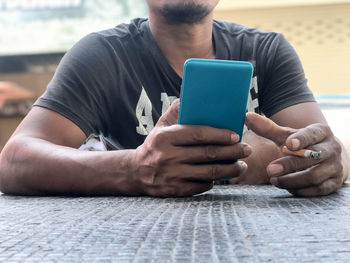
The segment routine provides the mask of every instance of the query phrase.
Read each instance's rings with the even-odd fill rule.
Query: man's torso
[[[157,45],[152,36],[147,19],[136,19],[127,25],[121,25],[115,28],[92,34],[71,50],[61,64],[59,69],[45,94],[37,101],[35,105],[46,107],[58,112],[73,121],[84,131],[87,136],[91,133],[105,137],[111,149],[129,149],[138,147],[154,127],[159,118],[180,94],[182,80],[171,67]],[[252,63],[255,69],[248,101],[248,111],[261,112],[261,106],[264,113],[264,103],[267,99],[264,90],[268,88],[269,70],[273,63],[273,50],[277,48],[279,43],[279,35],[275,33],[268,33],[227,22],[213,21],[213,38],[217,59],[248,61]],[[269,109],[268,114],[274,111]]]

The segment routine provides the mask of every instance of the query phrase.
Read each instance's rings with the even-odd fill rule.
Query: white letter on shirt
[[[137,127],[136,128],[137,133],[141,135],[148,135],[154,127],[154,124],[152,116],[152,104],[144,89],[142,87],[142,91],[138,102],[136,108],[136,116],[139,122],[139,126]]]
[[[165,113],[170,106],[177,98],[176,96],[169,96],[165,93],[161,93],[162,109],[162,116]]]

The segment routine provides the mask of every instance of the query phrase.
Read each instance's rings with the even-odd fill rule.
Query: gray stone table
[[[20,197],[0,195],[0,262],[350,262],[350,186],[347,185],[335,194],[327,197],[309,199],[292,197],[288,192],[269,186],[217,186],[209,192],[190,198],[170,199],[113,197],[101,198]]]

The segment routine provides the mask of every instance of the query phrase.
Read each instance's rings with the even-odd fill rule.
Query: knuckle
[[[166,117],[164,116],[166,115],[161,115],[158,121],[158,123],[160,123],[164,121]]]
[[[291,172],[295,172],[299,170],[300,169],[299,167],[299,163],[297,158],[295,157],[286,157],[284,162],[283,165],[284,169],[287,171]]]
[[[341,173],[343,170],[343,166],[341,162],[337,162],[333,163],[331,172],[333,175],[337,175],[341,174]]]
[[[209,145],[205,147],[205,156],[207,160],[216,160],[218,156],[218,151],[217,147],[210,145]]]
[[[157,152],[154,157],[153,160],[154,165],[155,167],[159,167],[164,165],[165,162],[166,164],[166,157],[164,152]]]
[[[322,183],[324,179],[325,178],[321,178],[323,177],[317,175],[317,173],[313,173],[315,174],[312,174],[312,179],[310,180],[310,184],[314,185],[318,185]]]
[[[219,165],[213,165],[209,171],[209,178],[213,181],[217,179],[221,173],[221,169]]]
[[[328,158],[333,159],[338,159],[336,158],[340,155],[336,152],[338,151],[332,150],[330,151],[328,150],[326,155],[328,155]]]
[[[204,128],[198,127],[197,126],[194,130],[194,132],[192,134],[192,140],[196,143],[201,143],[205,142],[205,133],[203,129]]]
[[[309,139],[310,140],[309,136],[310,138],[310,134],[305,133],[307,132],[304,132],[300,133],[295,137],[299,139],[299,140],[302,145],[308,144]]]
[[[141,184],[146,185],[144,186],[150,187],[154,186],[158,177],[157,175],[158,175],[157,169],[153,166],[151,165],[141,165],[138,169],[138,174],[140,174],[139,180],[141,181]]]
[[[344,178],[342,176],[338,176],[334,178],[335,182],[337,186],[337,188],[340,188],[344,182]]]
[[[334,163],[330,164],[328,166],[329,171],[327,172],[331,175],[332,175],[336,174],[339,168],[339,165]]]
[[[323,165],[321,163],[320,168],[320,173],[321,171],[324,176],[323,177],[331,178],[335,178],[339,173],[342,169],[342,164],[337,162],[331,162],[333,163],[328,162],[327,163]]]
[[[331,135],[332,133],[332,131],[329,125],[322,123],[319,124],[320,129],[325,136],[327,135]]]
[[[310,126],[306,128],[306,133],[302,134],[305,136],[305,141],[307,145],[314,144],[320,140],[320,139],[325,137],[327,133],[326,129],[324,126],[324,124],[318,123],[317,124],[311,125]]]
[[[322,196],[328,195],[332,193],[337,190],[340,186],[337,186],[336,181],[337,180],[332,179],[330,180],[328,180],[321,184],[317,187],[317,191],[319,195],[324,195]]]
[[[311,129],[311,131],[309,137],[309,143],[312,144],[316,143],[319,140],[320,134],[321,133],[319,129]]]
[[[303,146],[307,146],[310,145],[315,144],[320,141],[333,134],[330,128],[327,124],[321,123],[317,123],[309,126],[299,132],[297,136],[298,138],[301,142]]]
[[[168,133],[163,129],[155,129],[153,135],[152,142],[153,140],[153,147],[159,148],[160,146],[164,145],[164,140],[165,142],[168,138]]]
[[[327,195],[332,192],[331,186],[328,184],[323,184],[317,187],[317,193],[322,196]]]
[[[341,147],[340,143],[336,142],[334,144],[334,151],[337,155],[341,155],[342,151],[342,147]]]
[[[316,142],[320,140],[321,139],[325,138],[332,134],[331,127],[330,129],[329,125],[322,123],[319,123],[312,125],[312,129]]]
[[[317,185],[322,182],[321,179],[320,175],[319,177],[318,174],[313,170],[312,170],[307,174],[306,175],[305,180],[308,185]]]
[[[340,161],[338,164],[338,170],[337,174],[339,175],[342,174],[342,173],[344,169],[344,167],[342,163]]]
[[[323,153],[321,154],[325,154],[325,157],[330,158],[336,158],[342,154],[342,147],[340,143],[336,140],[335,139],[328,141],[322,146],[318,146],[319,150]]]
[[[168,150],[169,151],[159,151],[155,153],[154,154],[153,160],[152,164],[160,170],[160,168],[164,168],[163,169],[174,163],[174,162],[177,158],[176,154],[175,154]]]
[[[336,152],[334,151],[328,151],[324,152],[326,151],[321,151],[321,156],[322,158],[327,157],[331,159],[337,158],[336,157]]]

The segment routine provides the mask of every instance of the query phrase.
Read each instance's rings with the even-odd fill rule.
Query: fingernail
[[[244,154],[245,156],[249,156],[252,152],[252,150],[250,146],[249,145],[245,145],[243,150],[244,152]]]
[[[239,135],[235,134],[232,134],[231,137],[231,141],[234,143],[240,142],[239,141],[240,138]]]
[[[300,141],[297,139],[293,139],[291,140],[292,146],[292,148],[295,150],[299,148],[300,146]]]
[[[267,171],[270,177],[271,176],[277,175],[283,172],[283,166],[279,164],[271,164],[273,165],[269,165],[267,168]]]
[[[278,179],[276,177],[272,177],[270,180],[270,183],[275,186],[279,185],[278,184]]]

